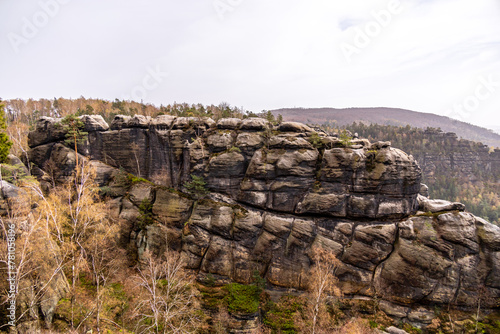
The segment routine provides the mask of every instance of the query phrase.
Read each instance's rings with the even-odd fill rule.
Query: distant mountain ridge
[[[428,113],[418,112],[402,109],[377,107],[375,108],[345,108],[341,109],[331,108],[286,108],[271,110],[274,115],[281,114],[286,121],[294,121],[312,124],[323,124],[329,122],[334,122],[339,126],[349,125],[354,122],[373,123],[384,125],[404,126],[409,125],[415,127],[424,128],[428,127],[439,128],[446,132],[453,132],[465,139],[481,142],[489,146],[500,147],[500,135],[491,130],[460,121],[444,116]]]

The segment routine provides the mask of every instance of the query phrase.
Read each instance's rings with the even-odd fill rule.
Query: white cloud
[[[374,20],[373,12],[386,10],[390,1],[356,0],[345,2],[326,0],[301,1],[293,0],[286,1],[242,0],[220,18],[211,0],[173,1],[145,0],[69,1],[16,55],[6,37],[9,32],[21,33],[23,17],[30,18],[41,9],[37,0],[22,1],[0,0],[0,10],[8,14],[0,23],[0,68],[2,75],[0,94],[3,98],[26,97],[89,96],[113,99],[129,93],[147,73],[148,66],[159,66],[170,75],[156,89],[148,93],[147,101],[155,103],[187,102],[216,103],[224,101],[256,111],[289,106],[317,107],[388,106],[445,114],[455,104],[473,94],[480,76],[497,75],[500,82],[500,19],[500,4],[495,0],[427,0],[401,0],[402,12],[392,18],[348,64],[340,48],[341,43],[352,43],[358,29],[363,29]],[[466,121],[483,125],[499,124],[500,90],[473,110]]]

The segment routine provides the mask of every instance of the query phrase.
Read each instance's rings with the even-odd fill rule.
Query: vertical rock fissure
[[[152,162],[151,155],[149,154],[145,154],[144,165],[146,165],[141,168],[148,174],[143,176],[144,177],[150,179],[152,175],[151,174],[150,170]],[[145,131],[145,152],[151,152],[151,135],[150,131]],[[137,173],[140,174],[142,173]]]
[[[264,263],[264,271],[262,275],[262,276],[264,279],[267,275],[271,264],[273,260],[273,256],[272,254],[268,262]]]
[[[458,284],[452,300],[451,299],[449,307],[453,304],[455,304],[458,298],[459,293],[461,288],[462,282],[462,265],[459,264],[458,269],[459,267],[458,280]]]
[[[200,264],[198,270],[197,269],[197,274],[199,274],[202,269],[203,265],[206,255],[208,252],[210,248],[211,244],[212,238],[210,238],[209,243],[207,247],[202,255],[200,260]]]
[[[172,141],[170,135],[170,133],[166,138],[168,143],[166,148],[167,154],[166,156],[167,160],[167,169],[169,172],[169,178],[170,186],[175,189],[179,189],[174,178],[173,156],[173,154]]]
[[[375,281],[377,273],[377,272],[387,259],[389,259],[392,255],[399,247],[399,243],[400,233],[399,224],[397,221],[395,224],[396,226],[395,237],[391,252],[383,259],[381,259],[379,263],[376,266],[373,271],[371,280],[370,284],[370,288],[374,290],[374,294],[377,294]]]
[[[234,280],[236,276],[236,270],[234,253],[235,251],[235,240],[232,239],[232,236],[231,239],[231,250],[230,254],[231,260],[231,272],[230,274],[232,279]]]
[[[285,250],[284,255],[287,256],[288,256],[289,247],[291,242],[290,239],[292,235],[292,232],[294,227],[295,219],[293,219],[290,229],[290,230],[285,240],[286,240]]]

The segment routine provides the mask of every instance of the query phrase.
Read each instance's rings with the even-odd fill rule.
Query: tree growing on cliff
[[[5,162],[12,146],[12,142],[10,141],[9,137],[6,132],[6,128],[7,128],[6,124],[5,119],[4,105],[1,103],[2,101],[0,100],[0,163],[1,163]]]
[[[353,139],[351,135],[346,131],[348,130],[342,130],[339,135],[339,139],[341,143],[344,147],[348,147],[348,146],[352,145],[352,144],[351,140]]]
[[[60,123],[63,129],[66,133],[66,138],[65,142],[70,145],[73,145],[75,153],[76,159],[76,167],[78,172],[79,167],[78,154],[78,144],[81,144],[86,138],[88,134],[87,132],[83,131],[84,125],[80,118],[73,114],[72,114],[65,117]]]
[[[38,195],[43,194],[37,182],[30,179],[23,179],[19,184],[20,189],[17,196],[9,199],[6,204],[7,215],[0,218],[0,235],[6,240],[7,235],[6,225],[12,228],[15,238],[14,248],[15,254],[13,261],[15,265],[11,268],[14,272],[6,273],[14,277],[15,294],[10,293],[7,297],[11,300],[15,300],[17,307],[16,322],[20,324],[24,322],[39,322],[44,317],[49,323],[52,315],[46,310],[51,307],[50,297],[56,296],[59,292],[64,293],[67,283],[62,273],[63,263],[60,250],[56,243],[50,238],[50,234],[47,228],[47,223],[51,218],[37,205],[42,197]],[[6,248],[7,244],[0,240],[0,264],[8,265],[8,253]],[[9,290],[1,289],[0,296],[4,297],[3,293]],[[58,287],[57,292],[54,286]],[[18,331],[22,331],[20,326]]]
[[[137,323],[136,328],[138,333],[195,333],[200,322],[198,315],[200,307],[197,301],[194,280],[184,268],[184,263],[179,254],[167,248],[166,252],[157,258],[148,251],[144,253],[144,261],[137,270],[136,283],[138,290],[138,300],[133,312]]]
[[[194,198],[198,200],[202,198],[208,194],[208,191],[206,187],[206,183],[202,177],[194,175],[191,175],[191,181],[184,183],[184,186],[189,194]]]
[[[121,256],[115,256],[121,251],[117,249],[115,238],[118,233],[118,226],[110,224],[99,224],[91,233],[85,242],[84,246],[86,253],[86,258],[95,289],[94,305],[92,313],[95,315],[95,323],[98,333],[101,333],[102,325],[103,313],[105,313],[104,306],[106,300],[107,288],[110,284],[111,278],[122,264],[120,261]]]
[[[85,159],[80,166],[80,171],[74,175],[67,183],[53,189],[50,194],[46,196],[40,192],[41,199],[39,202],[40,210],[47,216],[48,234],[57,244],[61,250],[62,257],[64,264],[64,270],[70,283],[69,299],[67,304],[61,304],[73,330],[82,326],[85,322],[96,314],[99,323],[102,306],[102,296],[103,288],[107,281],[108,269],[114,263],[110,257],[112,247],[108,247],[113,239],[116,231],[111,226],[104,203],[98,199],[98,188],[95,182],[95,169]],[[94,305],[86,309],[80,306],[78,291],[78,285],[82,273],[90,273],[97,289],[97,293]]]
[[[334,274],[335,269],[340,265],[340,261],[335,256],[332,252],[320,247],[313,247],[310,256],[313,262],[310,272],[309,291],[309,312],[312,318],[311,322],[310,333],[314,334],[319,333],[326,333],[330,316],[326,309],[326,300],[330,295],[341,297],[341,290],[336,286],[337,280]]]

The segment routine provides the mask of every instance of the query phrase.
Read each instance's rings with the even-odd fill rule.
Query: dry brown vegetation
[[[76,99],[55,98],[34,100],[13,99],[4,101],[6,118],[8,125],[7,131],[14,144],[12,153],[20,156],[26,153],[27,145],[27,135],[41,116],[56,117],[65,117],[69,115],[100,115],[109,123],[113,120],[114,116],[119,114],[126,115],[142,115],[154,117],[161,115],[168,115],[194,117],[210,117],[216,120],[225,117],[233,117],[242,118],[247,116],[247,112],[241,108],[231,106],[224,102],[217,105],[211,105],[207,106],[200,104],[176,103],[158,106],[130,101],[122,101],[117,99],[113,101],[80,97]]]

